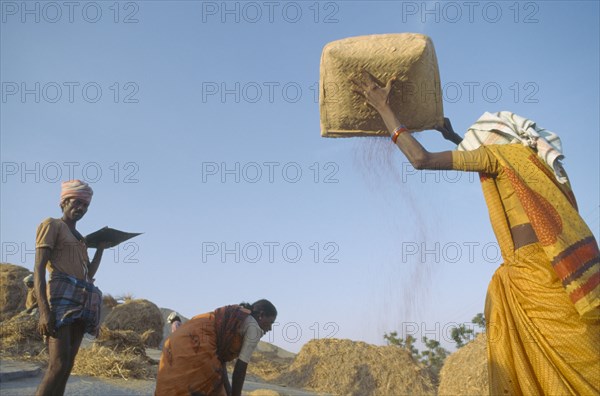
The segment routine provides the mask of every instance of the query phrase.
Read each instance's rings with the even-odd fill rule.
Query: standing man
[[[49,364],[44,377],[36,392],[37,395],[63,395],[80,345],[85,332],[96,335],[99,322],[102,293],[93,283],[93,277],[98,269],[105,245],[99,246],[92,261],[89,261],[85,239],[76,229],[76,224],[87,212],[93,192],[87,183],[79,180],[70,180],[62,183],[60,202],[63,215],[60,219],[47,218],[37,227],[34,280],[40,315],[39,324],[39,332],[48,339]],[[48,285],[46,281],[46,267],[50,273]]]

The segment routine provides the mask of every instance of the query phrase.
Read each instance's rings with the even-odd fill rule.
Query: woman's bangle
[[[394,144],[396,144],[398,137],[401,133],[405,132],[409,131],[408,130],[405,126],[401,125],[395,129],[391,138]]]

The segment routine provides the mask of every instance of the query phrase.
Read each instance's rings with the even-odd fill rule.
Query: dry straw
[[[102,299],[103,309],[108,308],[106,309],[111,309],[115,307],[119,304],[116,298],[109,294],[104,294]]]
[[[430,377],[426,370],[412,358],[409,352],[397,346],[378,346],[347,340],[331,339],[311,340],[304,346],[296,357],[288,372],[279,377],[277,381],[293,387],[306,388],[337,395],[374,396],[380,395],[384,396],[401,394],[422,395],[431,395],[436,392]]]
[[[125,379],[135,378],[142,379],[156,378],[157,368],[141,356],[132,351],[116,351],[106,347],[95,345],[90,348],[81,349],[78,353],[72,373],[74,374],[108,378],[119,377]]]
[[[252,391],[245,394],[245,395],[250,396],[280,396],[280,393],[276,391],[268,389],[258,389],[253,391]]]
[[[293,361],[293,357],[287,357],[279,356],[276,349],[270,350],[262,350],[256,349],[253,354],[247,369],[249,374],[256,376],[267,382],[273,381],[287,371]]]
[[[27,293],[27,289],[23,282],[23,278],[32,273],[24,267],[6,263],[0,263],[0,323],[14,316],[25,309],[25,304]]]
[[[128,330],[110,330],[105,326],[101,326],[98,337],[94,343],[97,346],[106,347],[115,351],[132,353],[146,358],[145,348],[142,337],[134,331]]]
[[[30,315],[23,312],[6,321],[2,322],[0,326],[0,352],[5,356],[14,356],[27,358],[36,357],[46,350],[46,347],[41,336],[38,331],[38,326],[39,316],[35,315]]]
[[[111,330],[131,330],[143,336],[144,344],[149,347],[158,348],[163,336],[163,319],[160,309],[153,303],[147,300],[141,299],[135,300],[127,300],[125,303],[115,306],[112,310],[106,317],[104,321],[104,325]]]
[[[477,336],[475,340],[469,343],[448,357],[445,362],[440,374],[440,384],[438,390],[438,395],[446,395],[450,396],[459,395],[480,395],[489,394],[488,368],[487,365],[487,349],[485,332]]]
[[[98,338],[90,348],[81,349],[77,356],[73,370],[75,374],[109,378],[120,377],[125,379],[136,378],[155,378],[157,369],[156,362],[147,357],[141,336],[130,330],[111,330],[102,325]]]

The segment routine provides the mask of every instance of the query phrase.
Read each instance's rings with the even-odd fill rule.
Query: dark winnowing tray
[[[122,231],[107,227],[104,227],[92,233],[87,235],[85,238],[87,246],[93,248],[97,247],[97,244],[101,242],[109,242],[109,247],[113,247],[123,242],[142,234],[143,233],[130,233]]]

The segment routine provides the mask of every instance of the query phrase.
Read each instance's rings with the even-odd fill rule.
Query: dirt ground
[[[90,396],[96,395],[101,396],[153,395],[155,388],[155,380],[144,380],[102,379],[93,377],[79,376],[74,375],[70,377],[65,394],[67,396],[83,395]],[[0,382],[0,393],[3,396],[30,396],[35,394],[36,389],[42,378],[42,374],[35,377],[23,378],[2,382]],[[313,396],[317,394],[302,390],[283,387],[250,380],[246,380],[244,387],[244,393],[252,392],[261,389],[266,389],[278,392],[281,396],[285,395],[294,396]]]
[[[69,396],[81,395],[90,396],[113,396],[154,395],[155,385],[155,380],[117,379],[107,379],[94,377],[71,375],[64,395]],[[43,369],[39,375],[32,377],[26,377],[0,382],[0,395],[5,396],[30,396],[34,394],[38,385],[42,381]],[[247,376],[243,390],[244,394],[261,389],[274,391],[283,396],[314,396],[318,394],[304,390],[289,388],[266,383],[253,376]],[[160,359],[160,350],[147,348],[147,355],[157,360]],[[81,347],[88,347],[91,343],[91,339],[85,339]],[[252,393],[252,396],[258,396],[259,394]]]

